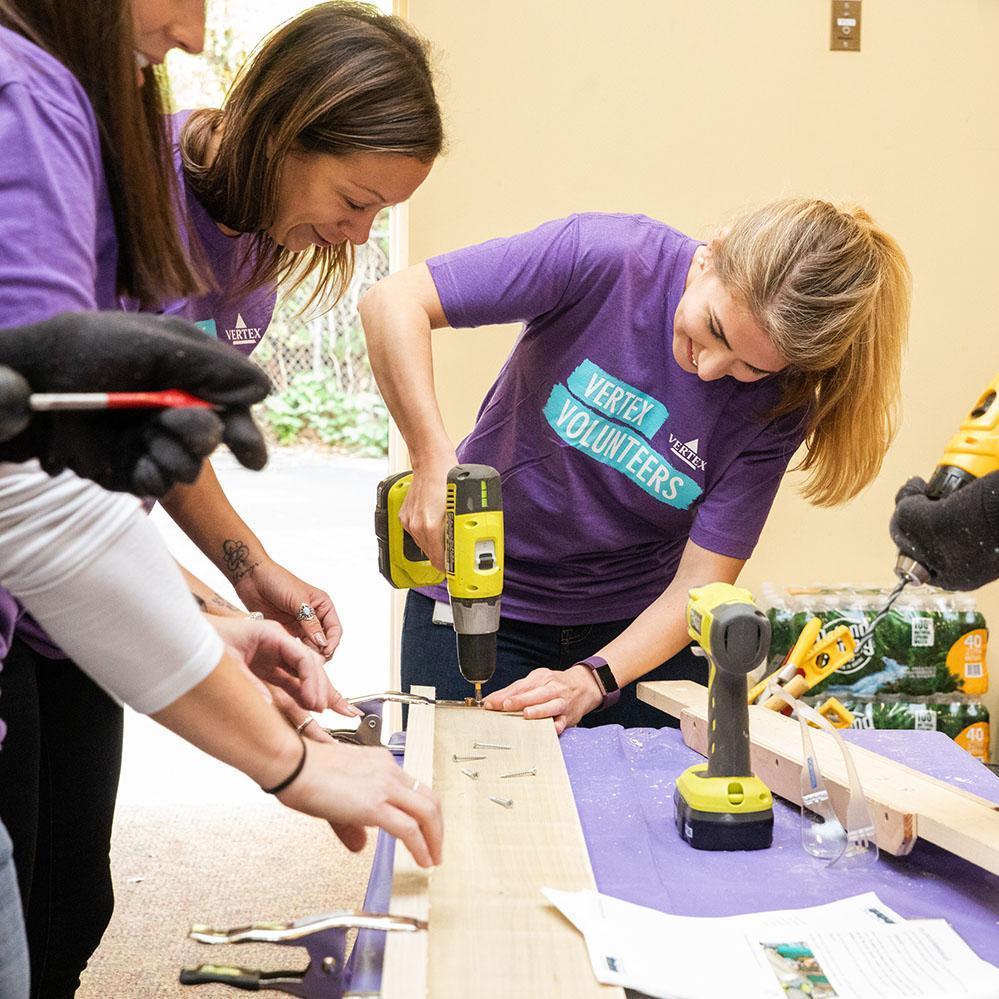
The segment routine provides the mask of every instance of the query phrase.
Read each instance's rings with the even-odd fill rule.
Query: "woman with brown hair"
[[[150,605],[143,619],[160,621],[159,604],[169,602],[175,619],[189,609],[177,601],[176,571],[148,552],[148,524],[135,522],[134,510],[71,477],[54,480],[56,488],[71,490],[79,520],[58,540],[67,545],[86,536],[79,528],[106,502],[150,563],[110,545],[81,557],[77,575],[100,568],[102,556],[115,556],[113,573],[91,579],[90,594],[49,579],[47,620],[63,622],[56,636],[67,648],[87,651],[80,663],[101,676],[99,687],[59,652],[38,627],[22,616],[4,667],[2,711],[10,729],[0,760],[0,813],[12,831],[26,904],[35,996],[69,996],[110,915],[112,900],[108,864],[108,845],[120,754],[121,710],[110,696],[131,665],[144,682],[143,709],[197,745],[242,769],[292,807],[326,818],[351,850],[363,846],[363,826],[375,824],[395,830],[425,866],[439,860],[440,814],[432,794],[405,781],[386,753],[313,742],[310,749],[252,689],[233,656],[195,626],[168,629],[178,645],[188,629],[199,654],[185,665],[189,690],[162,674],[169,664],[167,636],[159,626],[145,633],[141,659],[115,644],[121,629],[107,624],[104,636],[82,609],[76,633],[72,615],[99,594],[105,623],[117,608],[127,623],[137,602]],[[313,217],[319,185],[330,199],[366,183],[386,204],[407,196],[429,169],[427,161],[412,169],[404,150],[388,147],[385,173],[356,172],[352,132],[338,153],[345,172],[329,177],[330,137],[320,136],[319,151],[302,141],[276,147],[282,166],[267,176],[279,187],[290,180],[286,227],[279,210],[244,239],[226,236],[229,261],[177,228],[167,207],[177,203],[152,68],[172,45],[200,49],[204,9],[200,0],[134,0],[85,5],[49,0],[0,0],[0,168],[6,196],[0,214],[0,306],[6,324],[28,324],[67,311],[115,307],[123,295],[150,309],[181,301],[171,312],[231,296],[225,273],[269,281],[282,271],[252,272],[268,241],[298,249],[302,227],[317,226],[323,244],[365,237],[357,201],[342,208],[342,217]],[[296,610],[316,592],[271,561],[227,520],[223,548],[247,598],[297,630]],[[29,490],[56,524],[61,513],[47,501],[48,481],[30,466],[3,466],[8,497]],[[337,628],[333,604],[306,633],[320,648],[335,645]],[[299,711],[330,706],[335,699],[319,668],[321,698],[303,698]],[[423,89],[430,75],[408,47],[395,45]],[[196,498],[179,508],[196,529],[215,513],[198,511]],[[423,151],[425,123],[413,121],[413,143]],[[288,666],[290,653],[274,635],[270,647]],[[158,565],[153,590],[143,575],[147,564]],[[157,680],[170,679],[170,702],[156,686]],[[352,106],[354,116],[366,114],[363,98]],[[198,268],[189,265],[185,244],[191,244]],[[53,608],[62,591],[73,604]],[[312,191],[304,208],[295,200]],[[248,244],[261,245],[244,259]]]
[[[443,146],[443,128],[425,43],[401,21],[362,3],[320,3],[276,30],[244,67],[221,108],[176,113],[171,120],[177,178],[183,194],[182,227],[210,289],[162,303],[162,310],[191,320],[212,335],[248,354],[257,346],[271,319],[279,282],[288,294],[310,277],[316,282],[311,303],[332,304],[343,294],[353,274],[354,246],[365,243],[377,213],[408,198],[426,177]],[[335,650],[342,629],[329,594],[304,582],[275,561],[226,498],[209,463],[193,485],[175,488],[163,505],[177,523],[232,584],[245,606],[283,623],[328,658]],[[316,615],[298,619],[303,605]]]

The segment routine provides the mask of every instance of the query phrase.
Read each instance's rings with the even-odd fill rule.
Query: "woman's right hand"
[[[444,528],[447,482],[447,475],[458,462],[454,450],[449,448],[442,451],[429,461],[414,464],[413,480],[400,510],[400,520],[404,528],[439,571],[444,571]]]
[[[366,827],[377,826],[403,842],[419,865],[425,868],[440,864],[442,855],[442,818],[439,800],[433,791],[419,784],[396,764],[388,750],[332,743],[320,743],[309,741],[304,771],[277,797],[288,807],[327,820],[344,845],[353,852],[361,851],[366,843]]]
[[[320,711],[330,709],[349,717],[360,717],[363,713],[349,704],[332,685],[325,671],[323,658],[311,648],[292,636],[278,622],[231,616],[210,615],[205,618],[221,636],[228,646],[258,679],[284,691],[290,701],[299,706],[298,715],[304,718],[303,711]],[[287,702],[282,700],[280,707],[287,707]]]

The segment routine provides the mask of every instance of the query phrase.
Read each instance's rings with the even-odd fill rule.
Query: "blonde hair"
[[[851,205],[838,207],[821,200],[798,198],[774,202],[743,217],[712,246],[714,266],[726,290],[739,296],[790,365],[781,375],[784,392],[773,417],[807,408],[806,455],[797,467],[808,472],[803,491],[806,498],[817,505],[832,506],[852,498],[875,478],[897,427],[901,356],[907,335],[910,299],[910,271],[900,247],[863,209]]]

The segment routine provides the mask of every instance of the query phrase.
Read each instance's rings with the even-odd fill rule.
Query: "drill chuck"
[[[470,683],[485,683],[492,679],[496,664],[497,637],[495,633],[489,634],[473,635],[456,632],[458,659],[461,675]]]

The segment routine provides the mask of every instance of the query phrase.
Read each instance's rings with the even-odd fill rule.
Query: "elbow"
[[[377,305],[381,280],[364,291],[358,300],[357,311],[366,333]]]
[[[393,274],[382,278],[363,292],[358,301],[358,313],[365,333],[369,335],[377,330],[380,315],[385,312],[392,291],[387,287],[392,280]]]

